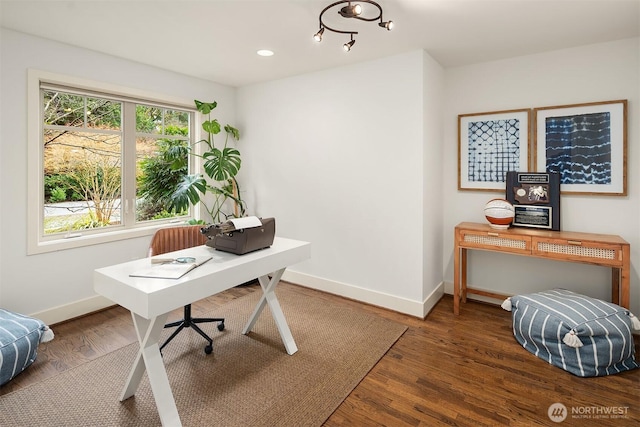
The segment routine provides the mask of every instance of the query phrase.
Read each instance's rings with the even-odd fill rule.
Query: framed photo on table
[[[534,109],[534,162],[536,172],[556,172],[560,174],[561,194],[590,194],[623,196],[627,195],[627,100],[610,101],[540,108]]]
[[[511,110],[471,114],[458,115],[458,190],[495,191],[503,192],[505,188],[506,172],[511,171],[528,171],[530,155],[529,146],[530,124],[530,109]]]
[[[511,171],[507,173],[505,198],[513,205],[515,213],[512,225],[517,226],[546,229],[560,231],[560,185],[558,173],[516,172]]]

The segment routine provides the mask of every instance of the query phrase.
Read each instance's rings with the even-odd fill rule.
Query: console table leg
[[[620,305],[620,277],[621,271],[617,268],[612,268],[611,285],[611,290],[612,294],[611,301],[615,304]]]
[[[467,249],[462,247],[461,252],[461,296],[462,302],[466,303],[467,297]]]
[[[627,244],[623,246],[622,250],[623,254],[623,264],[620,270],[620,305],[625,308],[630,309],[630,245]]]
[[[454,315],[459,315],[460,295],[460,250],[457,245],[457,240],[456,242],[454,252],[454,288],[453,303]]]

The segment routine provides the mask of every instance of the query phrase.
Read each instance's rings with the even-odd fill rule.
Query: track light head
[[[355,44],[355,40],[353,39],[351,39],[351,40],[343,45],[343,49],[347,52],[349,52],[354,44]]]
[[[382,22],[382,21],[378,23],[379,26],[388,30],[389,31],[393,29],[394,28],[394,24],[393,21],[388,21]]]
[[[350,1],[348,5],[341,8],[338,13],[343,17],[347,18],[351,18],[356,17],[362,13],[362,6],[359,4],[350,5]]]

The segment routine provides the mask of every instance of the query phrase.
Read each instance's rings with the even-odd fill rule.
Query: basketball
[[[486,218],[489,222],[491,227],[501,229],[507,229],[512,222],[515,215],[515,210],[512,204],[504,199],[492,199],[485,205],[484,212]]]

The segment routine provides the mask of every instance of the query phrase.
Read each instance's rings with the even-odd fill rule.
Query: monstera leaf
[[[170,143],[172,144],[167,144],[167,147],[163,155],[164,160],[169,164],[172,170],[179,170],[187,167],[188,165],[189,147],[184,145],[176,144]]]
[[[241,166],[241,161],[240,152],[234,148],[227,147],[222,150],[215,148],[203,154],[205,161],[203,166],[208,176],[217,181],[224,181],[233,178],[238,172]]]
[[[221,128],[219,123],[217,119],[212,119],[214,120],[208,120],[202,123],[202,127],[207,133],[216,135],[217,134],[221,131]]]
[[[207,183],[205,179],[202,175],[197,174],[184,176],[182,180],[174,192],[171,198],[171,205],[179,212],[188,209],[191,204],[197,204],[200,200],[201,194],[205,194],[207,187]]]
[[[233,136],[231,137],[237,141],[238,139],[239,141],[239,131],[238,129],[234,127],[229,125],[225,125],[224,128],[224,129],[227,134]]]
[[[208,114],[214,109],[217,107],[217,102],[213,102],[209,103],[205,102],[202,102],[198,100],[194,100],[196,107],[196,109],[202,113],[203,114]]]

